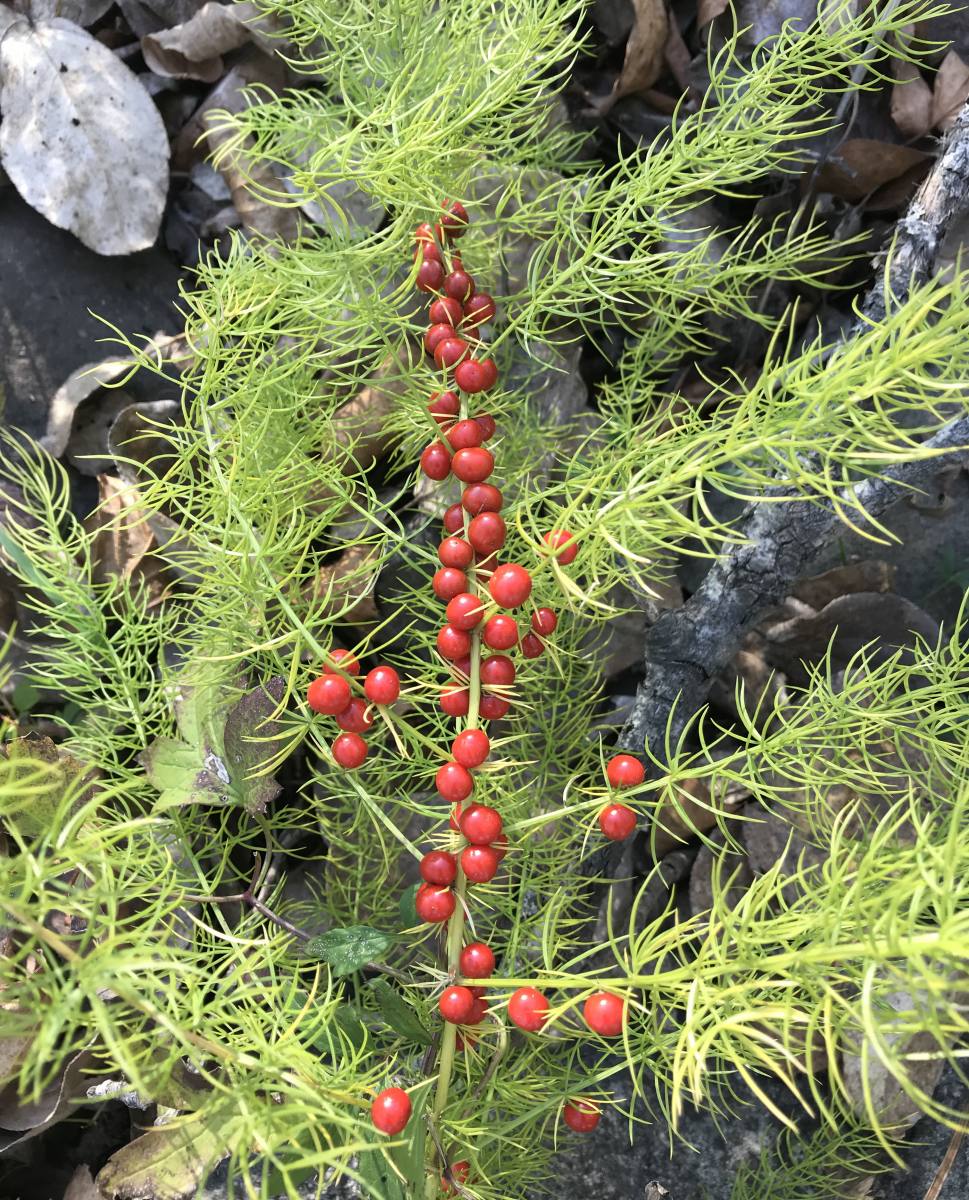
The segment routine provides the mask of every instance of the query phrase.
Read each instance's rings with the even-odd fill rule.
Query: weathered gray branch
[[[728,664],[757,616],[784,599],[797,579],[843,526],[832,505],[795,500],[752,506],[741,530],[748,544],[732,549],[714,564],[698,590],[682,608],[665,613],[648,632],[645,649],[646,673],[620,740],[625,747],[641,753],[644,745],[662,762],[667,735],[673,744],[705,701],[713,678]],[[950,132],[935,165],[898,226],[887,271],[883,271],[861,308],[869,319],[882,319],[888,306],[901,305],[911,289],[930,278],[946,231],[953,218],[969,209],[969,106],[965,107]],[[966,414],[939,431],[926,445],[951,453],[908,463],[886,472],[885,479],[864,481],[853,490],[854,497],[876,521],[911,489],[929,490],[942,464],[969,460],[969,418]]]

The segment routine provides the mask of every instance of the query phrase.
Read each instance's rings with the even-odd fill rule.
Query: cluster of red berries
[[[625,839],[635,831],[637,824],[636,814],[627,806],[620,803],[610,803],[601,809],[598,816],[600,828],[605,837],[617,841]],[[609,784],[616,789],[638,786],[645,780],[645,770],[639,760],[628,754],[621,754],[613,757],[606,766],[606,773]]]
[[[331,652],[323,674],[312,681],[307,692],[307,704],[317,713],[333,716],[342,732],[334,741],[331,748],[334,759],[343,769],[356,769],[365,762],[368,746],[362,735],[373,725],[372,705],[389,706],[400,696],[400,678],[391,666],[379,665],[368,673],[362,685],[363,696],[353,695],[352,685],[360,674],[360,663],[348,650],[337,649]]]

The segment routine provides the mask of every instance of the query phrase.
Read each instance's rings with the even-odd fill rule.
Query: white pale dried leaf
[[[112,5],[115,0],[27,0],[19,6],[33,22],[45,21],[57,17],[73,22],[81,26],[88,27],[100,19]]]
[[[164,210],[168,181],[168,140],[159,112],[136,76],[109,50],[73,23],[57,18],[33,26],[22,20],[11,26],[0,44],[0,111],[0,160],[23,199],[55,225],[70,230],[88,247],[104,255],[127,254],[153,244]]]

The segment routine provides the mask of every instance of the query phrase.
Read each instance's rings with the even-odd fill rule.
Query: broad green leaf
[[[359,969],[368,962],[378,959],[396,940],[392,936],[367,926],[351,926],[332,930],[309,940],[303,950],[309,957],[321,959],[329,964],[334,975],[344,975]]]
[[[405,1040],[425,1045],[431,1044],[431,1036],[426,1029],[417,1013],[398,991],[383,978],[375,978],[369,984],[376,997],[384,1021]]]
[[[95,782],[90,766],[54,743],[49,737],[32,734],[17,739],[0,749],[0,755],[7,760],[0,781],[6,812],[19,830],[27,837],[35,837],[51,829],[64,802],[69,801],[72,812],[91,795]]]
[[[402,929],[411,929],[420,923],[416,909],[416,893],[418,885],[416,883],[402,892],[399,903],[399,916]]]
[[[361,1152],[358,1161],[358,1169],[365,1195],[376,1200],[406,1200],[405,1193],[401,1181],[394,1171],[387,1159],[386,1152],[378,1149]]]
[[[183,1200],[195,1195],[200,1182],[227,1154],[224,1141],[200,1120],[155,1127],[113,1154],[97,1176],[96,1184],[106,1200]]]
[[[423,1112],[432,1093],[431,1085],[410,1092],[412,1103],[412,1116],[408,1124],[407,1131],[410,1135],[402,1145],[393,1147],[388,1150],[398,1168],[408,1181],[407,1195],[419,1197],[426,1178],[425,1150],[426,1124],[423,1118]]]

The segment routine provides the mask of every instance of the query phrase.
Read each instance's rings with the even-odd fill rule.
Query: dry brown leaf
[[[717,17],[723,14],[728,8],[729,0],[699,0],[697,8],[697,27],[702,30],[705,26],[709,24]]]
[[[688,92],[692,86],[691,68],[692,56],[684,40],[674,14],[668,13],[668,31],[664,48],[664,60],[682,92]]]
[[[938,69],[932,100],[932,126],[944,130],[950,127],[969,97],[969,65],[953,50],[949,50]]]
[[[862,201],[885,186],[918,169],[927,169],[934,156],[910,147],[864,138],[847,139],[821,168],[816,177],[816,186],[818,191],[832,194],[853,202]]]
[[[923,77],[916,64],[899,59],[894,59],[895,81],[892,86],[890,110],[892,119],[901,134],[907,138],[918,138],[923,136],[934,126],[932,90]]]
[[[350,546],[337,560],[321,567],[306,599],[314,602],[325,596],[329,596],[320,614],[325,616],[339,615],[341,620],[349,624],[366,624],[377,619],[379,614],[373,597],[380,552],[372,545]],[[346,608],[348,600],[352,600],[350,607]]]
[[[92,1177],[89,1168],[86,1164],[81,1164],[75,1171],[64,1193],[62,1200],[101,1200],[101,1194]]]
[[[698,832],[703,832],[716,826],[718,812],[733,812],[739,805],[732,797],[727,799],[718,807],[712,804],[710,791],[701,779],[687,779],[678,784],[679,795],[675,804],[668,804],[654,815],[654,845],[656,858],[661,858],[672,850],[690,840]]]
[[[600,112],[607,112],[617,100],[623,96],[650,88],[655,83],[661,72],[668,31],[668,18],[664,0],[634,0],[636,19],[632,32],[627,42],[623,67],[611,93],[600,106]]]
[[[133,579],[137,573],[140,578],[158,579],[163,564],[155,562],[154,566],[145,560],[157,545],[155,535],[148,523],[147,513],[141,508],[141,500],[136,486],[115,476],[100,474],[98,478],[100,504],[95,511],[84,523],[89,532],[95,533],[92,549],[92,575],[97,584],[117,578]]]
[[[818,612],[837,597],[861,592],[884,593],[893,591],[895,568],[882,560],[867,560],[834,568],[819,575],[799,581],[792,587],[790,595]]]
[[[186,22],[169,29],[147,34],[141,41],[142,52],[147,66],[156,74],[167,77],[198,80],[214,83],[226,72],[222,55],[262,36],[274,24],[249,0],[233,4],[207,3]],[[266,47],[271,54],[274,44],[268,41]]]

